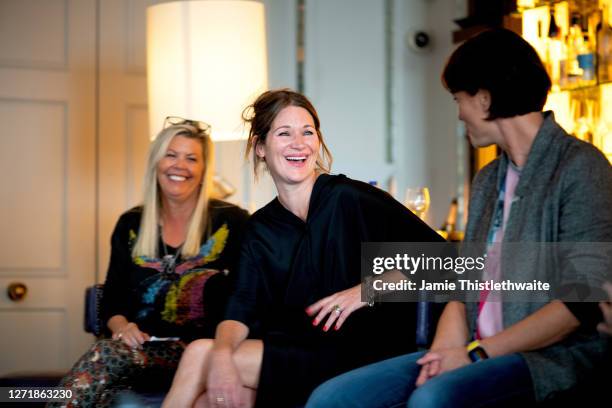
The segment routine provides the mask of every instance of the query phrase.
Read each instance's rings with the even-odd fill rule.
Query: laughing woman
[[[357,366],[415,348],[415,304],[380,304],[366,308],[367,303],[361,301],[360,268],[360,243],[370,241],[440,241],[436,233],[385,192],[341,175],[328,175],[331,157],[322,137],[318,115],[311,103],[301,94],[288,90],[279,90],[263,93],[246,112],[245,118],[251,125],[247,154],[252,154],[256,173],[259,165],[265,165],[275,184],[279,196],[251,216],[241,251],[236,288],[230,299],[226,319],[217,328],[215,340],[199,340],[190,344],[183,357],[164,407],[212,406],[227,407],[245,406],[288,407],[303,405],[313,388],[328,378]]]
[[[121,216],[113,232],[111,255],[102,304],[102,317],[112,339],[98,341],[76,364],[59,386],[71,388],[74,397],[67,406],[109,406],[118,390],[128,387],[137,379],[152,369],[166,371],[169,381],[177,365],[186,343],[197,338],[212,337],[216,326],[224,314],[235,262],[248,215],[244,210],[230,204],[210,198],[211,174],[214,167],[212,145],[206,123],[174,118],[171,125],[163,130],[151,145],[145,179],[145,204],[128,211]],[[180,338],[168,341],[152,341],[151,336]]]

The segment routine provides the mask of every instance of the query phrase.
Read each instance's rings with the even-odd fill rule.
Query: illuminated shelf
[[[560,3],[566,2],[569,0],[517,0],[516,5],[517,9],[517,13],[521,13],[528,10],[541,7],[546,7]],[[597,5],[599,0],[583,0],[583,3],[589,5]]]
[[[599,87],[607,85],[612,84],[612,81],[605,81],[603,82],[599,82],[595,84],[589,85],[583,85],[572,87],[568,87],[556,89],[551,90],[551,93],[560,93],[565,92],[582,91],[589,90],[598,88]]]

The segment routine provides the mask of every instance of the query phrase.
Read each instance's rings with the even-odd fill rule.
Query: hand
[[[471,364],[471,361],[464,346],[445,349],[440,349],[435,351],[431,351],[427,353],[417,361],[417,364],[421,365],[422,367],[416,382],[416,386],[418,387],[422,385],[428,380],[440,374]]]
[[[440,370],[440,360],[438,355],[430,355],[431,360],[427,363],[423,363],[415,384],[418,387],[422,386],[425,382],[439,374]]]
[[[352,288],[338,292],[322,299],[306,308],[306,313],[310,316],[316,315],[312,325],[317,326],[328,314],[329,316],[322,330],[328,331],[335,322],[334,330],[339,330],[346,319],[355,311],[367,305],[367,302],[361,302],[361,285],[359,284]]]
[[[150,336],[146,333],[141,331],[135,323],[129,322],[113,333],[112,338],[114,340],[120,340],[127,345],[133,348],[141,348],[141,346],[144,342],[149,340]]]
[[[603,287],[607,291],[610,301],[604,302],[600,302],[599,305],[604,317],[604,322],[598,324],[597,329],[602,333],[612,336],[612,303],[611,305],[612,297],[612,284],[606,282]]]
[[[236,407],[246,407],[249,400],[249,395],[247,390],[244,386],[234,362],[231,351],[227,350],[217,350],[212,352],[209,367],[207,389],[207,394],[209,406],[229,408]]]

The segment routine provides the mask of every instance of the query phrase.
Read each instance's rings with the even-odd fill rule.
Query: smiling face
[[[310,179],[314,179],[317,158],[320,146],[320,142],[312,116],[306,109],[294,106],[288,106],[279,112],[273,121],[264,142],[256,143],[256,154],[266,162],[267,167],[277,186],[281,183],[287,185],[298,184]]]
[[[475,147],[485,147],[498,142],[497,131],[497,127],[494,121],[485,120],[489,116],[490,96],[488,92],[480,90],[474,95],[461,91],[453,94],[455,100],[458,106],[458,119],[464,122],[471,144]]]
[[[202,149],[202,145],[198,139],[177,135],[171,141],[164,155],[157,165],[157,179],[162,194],[168,199],[183,202],[192,199],[196,201],[203,178],[205,166]]]

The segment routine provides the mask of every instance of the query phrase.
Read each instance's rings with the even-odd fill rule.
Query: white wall
[[[431,189],[431,205],[427,221],[434,227],[440,227],[444,221],[452,199],[458,196],[461,204],[467,168],[466,143],[461,125],[457,119],[457,111],[451,95],[443,88],[440,78],[447,59],[455,47],[452,43],[452,30],[458,28],[452,24],[452,20],[463,17],[466,13],[466,2],[462,0],[398,0],[397,5],[396,23],[397,31],[395,37],[398,60],[394,70],[398,103],[394,112],[398,129],[396,141],[400,152],[404,154],[403,159],[398,156],[398,186],[402,187],[424,185]],[[430,35],[431,45],[427,51],[422,53],[415,52],[407,46],[407,36],[416,30],[423,30]]]
[[[386,159],[386,95],[384,1],[354,0],[306,0],[305,70],[304,91],[312,100],[320,116],[323,134],[334,158],[333,173],[341,173],[365,181],[376,180],[380,183],[388,178],[392,170]]]
[[[320,115],[323,133],[334,157],[333,171],[364,181],[377,180],[383,188],[387,188],[390,176],[397,180],[397,198],[403,202],[406,186],[426,185],[430,188],[432,204],[427,221],[435,228],[442,224],[452,198],[463,183],[463,175],[458,172],[457,150],[463,141],[457,135],[456,109],[451,97],[442,87],[439,78],[447,57],[453,49],[451,42],[452,19],[459,17],[465,8],[465,0],[305,0],[305,67],[304,92],[312,100]],[[263,0],[266,8],[269,61],[269,88],[297,88],[297,0]],[[231,200],[252,210],[266,204],[276,193],[270,178],[265,174],[254,184],[249,166],[241,160],[245,147],[243,142],[217,143],[217,171],[238,187],[238,193]],[[432,45],[427,53],[416,53],[408,49],[405,36],[414,29],[423,29],[431,34]],[[386,65],[387,50],[385,4],[390,4],[392,11],[391,55],[390,66]],[[387,151],[392,149],[392,161],[388,160]],[[386,80],[391,81],[391,89],[386,88]],[[391,121],[386,120],[390,109]],[[393,143],[388,146],[389,136]]]
[[[451,20],[456,17],[457,0],[393,0],[387,1],[349,0],[306,0],[306,59],[305,93],[313,100],[321,117],[323,132],[334,156],[333,170],[364,181],[377,180],[385,189],[391,175],[397,179],[397,198],[403,202],[406,186],[426,185],[430,188],[432,204],[428,218],[429,224],[435,227],[442,225],[452,197],[457,195],[457,181],[459,177],[457,167],[456,109],[450,95],[442,88],[439,78],[446,59],[453,47],[451,43]],[[407,45],[406,35],[416,29],[426,30],[432,38],[432,46],[424,53],[413,52]],[[387,34],[385,3],[391,7],[391,33]],[[391,138],[392,159],[387,158],[388,134]],[[390,48],[390,65],[386,63],[388,35]],[[391,114],[390,124],[386,116],[389,109]],[[386,88],[387,81],[391,81],[390,89]]]
[[[428,160],[424,167],[428,177],[427,183],[431,186],[431,195],[432,205],[431,212],[434,225],[439,227],[443,223],[451,201],[458,193],[457,188],[463,186],[463,174],[458,174],[458,166],[466,164],[458,162],[458,148],[465,143],[463,132],[458,130],[457,110],[451,95],[443,88],[440,78],[447,59],[454,48],[449,28],[449,24],[455,16],[451,0],[432,0],[426,1],[427,21],[427,29],[432,35],[433,44],[432,51],[426,64],[425,86],[422,95],[424,99],[426,108],[423,117],[425,125],[425,156]]]

